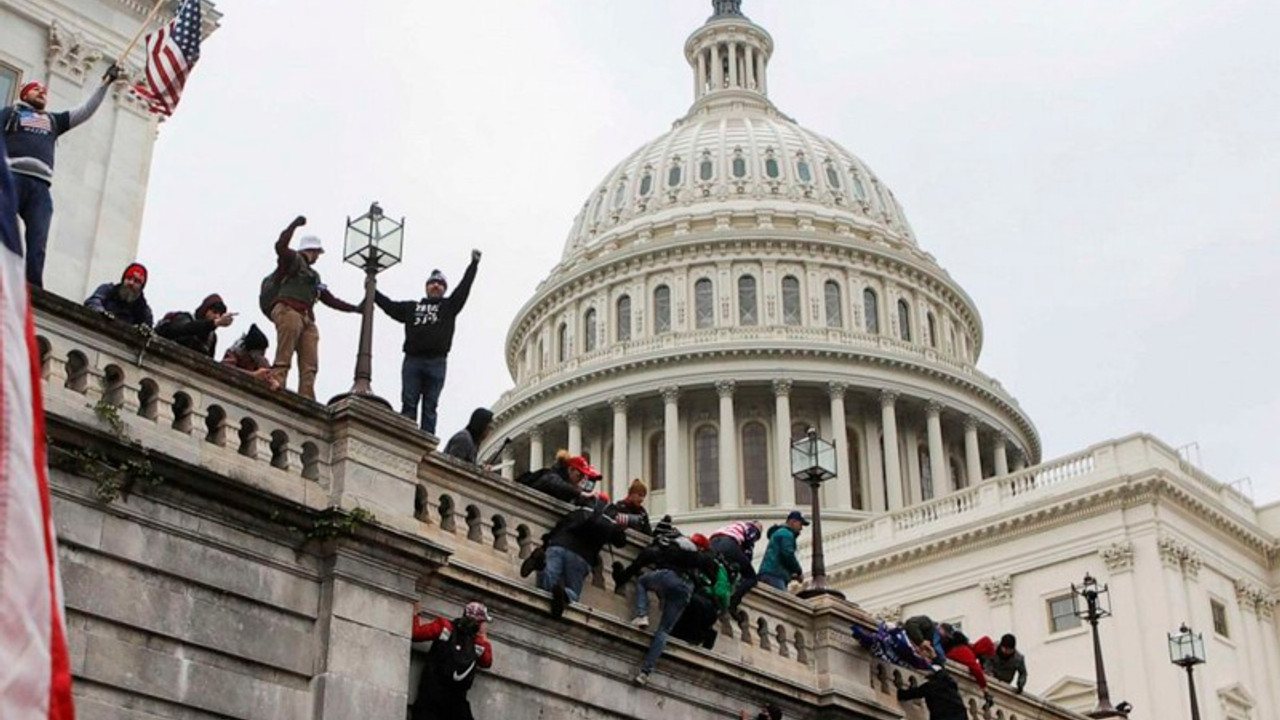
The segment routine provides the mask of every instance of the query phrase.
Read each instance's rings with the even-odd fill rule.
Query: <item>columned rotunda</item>
[[[808,489],[790,479],[788,444],[811,426],[838,445],[840,475],[823,487],[824,518],[838,530],[875,514],[919,503],[1041,461],[1035,425],[999,382],[976,369],[984,334],[978,310],[963,289],[920,247],[894,194],[864,163],[833,140],[799,126],[769,100],[768,70],[775,44],[769,33],[742,14],[739,1],[714,1],[714,14],[688,38],[683,51],[692,71],[694,103],[672,129],[629,154],[594,187],[574,221],[560,262],[517,315],[506,338],[507,363],[516,385],[499,399],[489,452],[507,437],[508,475],[548,464],[558,448],[588,452],[619,494],[634,476],[651,484],[653,509],[696,529],[739,518],[775,519],[808,500]]]

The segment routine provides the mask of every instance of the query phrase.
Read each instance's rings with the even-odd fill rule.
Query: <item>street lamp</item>
[[[1206,658],[1203,637],[1201,633],[1193,633],[1184,622],[1181,626],[1177,635],[1168,634],[1168,645],[1171,662],[1186,669],[1188,678],[1192,720],[1200,720],[1197,698],[1193,673],[1194,666],[1206,662]]]
[[[808,484],[811,489],[813,526],[813,550],[810,587],[798,594],[806,599],[822,595],[830,595],[844,599],[844,595],[838,591],[826,588],[825,568],[822,539],[819,486],[837,475],[836,449],[833,443],[819,438],[815,429],[810,427],[804,437],[791,443],[791,466],[793,478]]]
[[[365,271],[365,290],[358,352],[352,388],[348,394],[363,396],[389,406],[386,401],[373,394],[371,386],[372,358],[372,336],[377,274],[400,262],[402,254],[404,218],[398,222],[385,216],[378,202],[373,202],[368,212],[353,220],[348,216],[344,247],[344,261]]]
[[[1127,713],[1117,709],[1111,704],[1102,656],[1098,631],[1098,620],[1111,615],[1107,585],[1099,585],[1091,575],[1087,572],[1082,583],[1078,588],[1073,582],[1072,587],[1073,611],[1076,616],[1089,622],[1092,628],[1098,701],[1097,707],[1092,711],[1084,714],[1092,718],[1127,717]],[[1085,609],[1080,608],[1081,598],[1085,603]]]

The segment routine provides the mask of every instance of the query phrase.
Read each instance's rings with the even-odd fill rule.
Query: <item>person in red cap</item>
[[[160,336],[211,358],[215,356],[217,343],[216,328],[231,326],[236,313],[229,313],[220,295],[210,293],[193,312],[175,311],[165,314],[156,327],[156,333]]]
[[[465,607],[461,617],[451,620],[441,617],[425,624],[416,606],[413,621],[412,638],[414,642],[432,641],[432,645],[427,654],[427,663],[420,680],[412,714],[412,720],[474,720],[467,696],[478,669],[489,669],[493,662],[493,649],[485,631],[492,617],[482,602],[470,602]]]
[[[18,103],[0,109],[0,126],[3,130],[9,168],[13,175],[19,216],[25,227],[26,276],[30,284],[41,287],[49,231],[53,213],[52,197],[50,191],[54,170],[55,148],[58,137],[88,120],[100,106],[110,85],[122,76],[122,70],[113,64],[105,72],[102,83],[82,105],[71,110],[51,113],[46,110],[48,91],[43,83],[36,81],[25,84],[20,91]]]
[[[121,283],[103,283],[84,302],[85,306],[116,320],[129,324],[151,328],[153,324],[153,316],[144,294],[148,273],[144,265],[135,262],[127,266],[123,273]]]

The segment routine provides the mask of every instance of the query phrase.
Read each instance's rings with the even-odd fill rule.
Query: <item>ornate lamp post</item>
[[[359,345],[353,385],[348,395],[359,395],[387,405],[386,401],[374,395],[371,386],[372,334],[377,274],[397,264],[402,255],[404,218],[398,222],[385,216],[378,203],[374,202],[367,213],[353,220],[348,217],[344,246],[344,261],[365,271],[365,291]]]
[[[1194,666],[1206,662],[1206,658],[1203,637],[1201,633],[1193,633],[1184,622],[1176,635],[1168,634],[1168,645],[1171,662],[1185,669],[1188,677],[1192,720],[1200,720],[1200,716],[1194,680],[1193,670]]]
[[[1092,628],[1098,701],[1097,707],[1092,711],[1084,714],[1092,718],[1128,717],[1126,713],[1113,707],[1110,700],[1098,633],[1098,619],[1110,616],[1108,589],[1106,585],[1101,585],[1087,572],[1081,585],[1072,584],[1074,614],[1084,620],[1088,621]],[[1082,610],[1080,600],[1086,604]]]
[[[819,487],[822,483],[837,475],[837,461],[834,443],[819,438],[815,429],[811,427],[804,438],[794,441],[791,446],[791,465],[793,478],[808,483],[811,489],[812,501],[811,514],[813,518],[813,549],[810,587],[798,594],[805,599],[822,595],[830,595],[844,599],[844,595],[838,591],[826,588],[825,567],[822,540]]]

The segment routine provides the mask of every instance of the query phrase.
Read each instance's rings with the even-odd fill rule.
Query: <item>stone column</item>
[[[747,45],[745,48],[745,56],[744,67],[746,71],[746,76],[743,82],[743,87],[754,88],[756,84],[755,76],[755,59],[753,46]]]
[[[867,495],[868,509],[877,512],[885,512],[888,507],[885,492],[883,457],[881,444],[879,437],[881,431],[880,426],[874,417],[874,413],[869,407],[864,417],[864,433],[868,472],[868,477],[867,481],[869,490]]]
[[[687,481],[689,474],[681,471],[678,460],[680,447],[678,403],[679,387],[669,386],[660,390],[664,403],[664,472],[666,487],[666,506],[669,513],[677,513],[686,509],[688,496]]]
[[[791,420],[789,396],[792,386],[792,380],[779,378],[773,381],[772,386],[775,397],[775,458],[774,489],[775,503],[782,508],[792,507],[795,503],[795,487],[790,468],[790,444]]]
[[[964,423],[964,437],[966,456],[966,470],[969,486],[977,485],[982,480],[980,456],[980,448],[978,438],[978,420],[972,416],[966,416]]]
[[[704,51],[699,53],[698,58],[698,65],[695,79],[697,84],[695,91],[695,99],[702,97],[705,93],[708,80],[707,75],[707,53]]]
[[[890,390],[882,390],[880,394],[882,417],[883,449],[883,458],[887,488],[888,511],[896,510],[903,507],[903,494],[900,457],[898,442],[895,405],[900,393]]]
[[[1265,695],[1264,689],[1273,684],[1267,680],[1265,650],[1257,615],[1258,601],[1265,592],[1247,580],[1237,579],[1234,584],[1236,599],[1243,622],[1243,633],[1235,633],[1238,642],[1243,646],[1245,662],[1244,675],[1241,679],[1247,681],[1247,686],[1254,688],[1257,695]],[[1265,696],[1257,699],[1265,700]],[[1212,631],[1211,627],[1204,629]]]
[[[902,444],[906,449],[903,473],[905,484],[904,502],[909,505],[921,503],[924,499],[922,467],[919,456],[919,438],[918,431],[909,422],[901,428]]]
[[[719,380],[715,385],[719,400],[719,468],[720,500],[719,507],[723,509],[734,509],[738,507],[739,484],[737,474],[737,435],[733,396],[736,386],[734,380]]]
[[[529,464],[531,470],[535,470],[540,469],[546,466],[542,440],[543,436],[541,427],[538,425],[533,425],[528,431],[528,435],[530,442],[530,457]]]
[[[835,493],[832,501],[835,509],[846,510],[852,509],[852,501],[853,495],[851,485],[852,472],[849,467],[850,456],[846,423],[845,404],[844,406],[847,384],[833,381],[828,383],[832,429],[834,436],[837,459],[837,473]]]
[[[941,497],[952,493],[955,489],[952,484],[943,443],[940,415],[943,406],[935,401],[931,401],[926,405],[927,421],[927,431],[930,465],[935,493],[935,497]]]
[[[1280,671],[1280,634],[1277,630],[1277,624],[1275,613],[1277,599],[1272,596],[1262,598],[1257,605],[1257,609],[1261,630],[1261,639],[1263,655],[1266,659],[1266,665],[1265,670],[1268,677],[1275,678]],[[1269,687],[1272,705],[1272,716],[1280,715],[1280,683],[1270,682]]]
[[[1009,474],[1009,469],[1007,457],[1007,446],[1008,436],[1005,432],[1001,431],[996,434],[996,436],[993,448],[994,466],[994,476],[999,477],[1004,476]]]
[[[568,426],[568,445],[567,450],[572,455],[579,455],[582,451],[582,439],[581,414],[579,410],[575,408],[568,411],[564,416]]]
[[[619,499],[625,496],[630,483],[631,475],[628,468],[628,400],[624,395],[610,399],[610,405],[613,410],[613,497]]]
[[[711,46],[711,64],[712,86],[713,91],[723,88],[723,69],[720,61],[719,48],[718,43]]]
[[[1013,466],[1013,472],[1021,471],[1027,467],[1027,459],[1025,453],[1015,447],[1014,453]]]
[[[504,479],[513,480],[514,478],[515,449],[512,445],[508,444],[503,450],[501,455],[502,463],[501,475]]]
[[[738,68],[737,47],[736,43],[731,42],[727,44],[728,51],[729,71],[729,81],[730,87],[738,87],[738,83],[739,77]]]
[[[767,94],[765,64],[765,58],[763,54],[757,57],[758,64],[757,79],[757,86],[759,91],[763,94]]]

